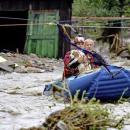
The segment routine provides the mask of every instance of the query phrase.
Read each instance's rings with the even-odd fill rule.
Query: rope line
[[[36,21],[32,19],[30,19],[26,18],[28,19],[24,18],[12,17],[1,17],[0,15],[0,19],[6,19],[11,20],[15,20],[28,21]],[[62,20],[56,21],[58,20],[53,20],[54,22],[58,22],[62,23],[67,22],[71,23],[72,22],[79,22],[76,20],[72,20],[68,19],[70,20]],[[42,22],[49,22],[47,21],[43,20],[45,21]]]
[[[130,20],[130,17],[77,17],[73,16],[72,19],[76,19],[77,20],[73,20],[75,21],[77,21],[78,18],[80,20]],[[30,19],[26,18],[28,19],[24,18],[12,17],[8,17],[0,16],[0,19],[10,19],[14,20],[12,19],[17,20],[33,20],[31,19]],[[64,21],[62,22],[67,21],[72,21],[72,20],[61,20],[61,22]],[[88,21],[90,22],[92,21]]]
[[[130,26],[124,26],[118,27],[120,26],[113,26],[115,27],[111,26],[84,26],[76,25],[72,25],[72,26],[72,27],[77,28],[111,28],[116,29],[114,28],[126,29],[130,29]],[[6,27],[19,26],[26,26],[30,25],[34,26],[38,25],[42,25],[46,24],[47,25],[58,25],[55,23],[49,22],[51,23],[33,23],[27,24],[29,23],[25,24],[0,24],[0,27]],[[71,25],[67,25],[66,24],[64,25],[70,27]]]
[[[33,26],[38,25],[45,25],[43,24],[53,25],[59,22],[60,24],[64,24],[66,22],[74,23],[74,22],[78,23],[76,22],[81,22],[77,20],[61,20],[59,21],[53,21],[53,24],[48,22],[49,21],[44,21],[40,23],[33,23],[17,24],[0,24],[0,27],[4,27],[15,26],[20,26],[35,25]],[[118,26],[113,26],[115,27],[111,26],[107,26],[106,24],[106,26],[103,24],[99,24],[101,25],[90,25],[90,26],[88,25],[84,26],[80,25],[82,26],[77,25],[73,25],[74,26],[72,27],[83,28],[114,28],[112,29],[117,28],[126,29],[130,29],[130,26],[124,26],[124,25],[120,27]],[[96,20],[96,18],[99,19],[103,19],[101,20],[105,19],[109,19],[110,18],[110,19],[114,18],[112,19],[117,18],[119,21],[119,19],[122,20],[130,20],[130,17],[124,17],[126,18],[121,17],[90,17],[87,19],[91,19],[95,20],[94,19]],[[35,22],[35,20],[22,18],[10,17],[0,17],[0,19],[4,19],[17,20],[23,20],[28,21],[26,20],[30,21]],[[123,24],[124,22],[123,21],[119,22],[114,22],[113,24],[119,23]],[[82,18],[86,18],[84,17],[77,17],[75,18],[80,18],[81,21]],[[71,25],[67,24],[69,25],[65,25],[69,27],[72,26],[72,25]],[[84,21],[87,22],[93,22],[91,21]],[[125,22],[127,24],[128,23],[130,23],[130,22],[126,21],[128,22]],[[85,20],[88,18],[84,19]],[[95,22],[97,21],[92,21]]]
[[[84,21],[88,23],[92,22],[101,23],[103,22],[99,21],[101,22],[98,21],[98,22],[95,20],[101,19],[99,20],[104,20],[106,18],[106,19],[109,18],[109,17],[90,17],[90,19],[89,18],[87,19],[86,17],[86,19],[83,17],[75,17],[79,19],[74,20],[72,16],[72,20],[64,20],[56,21],[56,20],[53,22],[66,23],[67,22],[72,23],[76,23]],[[35,20],[22,18],[12,17],[0,17],[0,19],[16,20],[27,21],[33,21]],[[130,17],[127,17],[123,19],[123,18],[121,17],[117,17],[117,20],[130,20],[130,18]],[[130,23],[130,21],[129,22],[127,21],[128,22],[124,21],[119,21],[121,22],[117,21],[114,21],[113,24],[121,23],[121,24],[125,22],[126,23]],[[114,17],[110,17],[113,21],[115,19],[112,19]],[[87,21],[89,20],[94,20],[94,21]],[[48,21],[42,21],[45,22],[50,22]],[[121,18],[122,18],[122,19],[118,19]]]

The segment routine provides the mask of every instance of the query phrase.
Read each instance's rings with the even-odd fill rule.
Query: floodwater
[[[52,72],[36,73],[14,73],[16,72],[11,73],[1,74],[0,77],[0,130],[18,130],[21,128],[27,128],[40,125],[44,122],[46,117],[51,113],[57,110],[65,108],[65,104],[61,103],[59,103],[52,98],[53,97],[48,97],[42,94],[43,93],[44,85],[53,80],[60,79],[62,75],[62,69],[59,69]],[[117,118],[127,115],[130,115],[130,102],[125,102],[125,103],[117,105],[111,104],[105,104],[108,109],[109,107],[113,111],[114,115],[117,115]],[[128,116],[128,119],[126,120],[126,124],[123,130],[130,130],[130,116]],[[107,130],[116,130],[114,129],[110,129],[110,128]]]
[[[16,72],[5,74],[1,74],[0,77],[0,130],[18,130],[21,128],[27,128],[40,125],[51,112],[64,108],[64,104],[57,103],[52,97],[48,97],[43,95],[42,94],[44,88],[44,84],[47,83],[47,79],[49,81],[56,79],[54,80],[61,78],[62,73],[62,69],[61,71],[50,72],[42,73],[14,73]]]

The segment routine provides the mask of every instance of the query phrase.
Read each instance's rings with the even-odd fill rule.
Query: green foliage
[[[129,6],[130,4],[130,0],[74,0],[73,9],[73,16],[121,16],[123,14],[129,15],[130,16],[129,14],[130,10]]]

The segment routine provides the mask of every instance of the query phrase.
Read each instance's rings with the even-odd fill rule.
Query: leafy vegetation
[[[129,11],[130,13],[130,7],[129,9],[130,4],[130,0],[108,0],[110,1],[106,0],[74,0],[73,9],[73,16],[121,16],[123,15],[130,16]]]

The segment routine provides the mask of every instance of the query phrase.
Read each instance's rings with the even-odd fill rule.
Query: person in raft
[[[84,63],[85,61],[86,63],[86,70],[94,69],[99,68],[99,65],[95,64],[95,61],[93,60],[95,60],[93,55],[92,55],[88,53],[85,55]],[[88,50],[90,52],[95,53],[94,48],[95,44],[94,40],[90,39],[86,39],[84,42],[84,46],[85,50]]]
[[[63,79],[65,78],[69,78],[71,76],[75,76],[79,74],[80,70],[80,69],[79,65],[83,62],[85,54],[80,50],[76,49],[72,49],[74,50],[69,51],[65,54],[64,61],[64,66]],[[77,44],[75,45],[81,48],[84,48],[84,39],[85,41],[84,37],[80,36],[76,36],[74,40],[74,44]]]
[[[69,78],[71,76],[76,76],[84,72],[95,69],[95,68],[99,68],[99,66],[97,65],[95,65],[94,61],[94,57],[90,54],[89,53],[85,54],[82,51],[82,49],[81,50],[75,49],[76,50],[72,50],[68,52],[67,52],[64,58],[64,66],[63,79],[65,78]],[[90,39],[86,39],[85,41],[84,37],[75,37],[74,42],[77,46],[86,50],[90,51],[91,52],[95,52],[93,51],[94,45],[95,45],[94,40]]]

